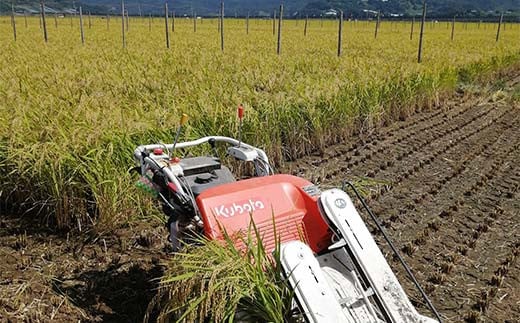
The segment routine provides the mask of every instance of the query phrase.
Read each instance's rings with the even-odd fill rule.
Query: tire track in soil
[[[450,110],[439,110],[419,113],[407,121],[397,123],[353,144],[332,146],[324,154],[323,160],[318,156],[307,157],[290,164],[293,174],[317,180],[323,186],[338,185],[345,175],[376,180],[369,187],[368,203],[382,221],[397,247],[401,249],[410,266],[438,309],[447,321],[477,321],[483,319],[498,321],[520,317],[518,297],[520,288],[518,252],[520,243],[518,218],[520,207],[519,196],[520,170],[517,162],[520,157],[520,131],[518,127],[520,104],[505,100],[493,103],[487,96],[474,99],[458,98]],[[388,259],[413,301],[423,313],[430,314],[395,260]],[[379,233],[375,233],[376,240],[388,257],[392,258]],[[509,84],[518,84],[519,77]]]

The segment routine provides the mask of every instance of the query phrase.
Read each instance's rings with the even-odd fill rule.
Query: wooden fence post
[[[503,14],[502,12],[499,20],[499,21],[496,37],[496,42],[500,41],[499,40],[501,27],[503,20]]]
[[[338,31],[338,41],[337,56],[340,57],[342,53],[342,37],[343,19],[343,11],[341,10],[339,11],[340,15]]]
[[[249,12],[247,13],[246,22],[246,33],[248,36],[249,32]]]
[[[110,30],[110,16],[108,13],[106,16],[107,28],[107,30]]]
[[[172,33],[175,32],[175,11],[172,11]]]
[[[275,35],[276,27],[275,25],[276,21],[276,10],[274,10],[273,17],[272,30],[273,36]]]
[[[454,32],[456,19],[454,15],[452,22],[451,35],[451,41],[455,40],[454,39]]]
[[[92,26],[91,17],[91,13],[89,10],[88,15],[88,24],[90,30]]]
[[[84,44],[85,40],[84,41],[84,36],[83,21],[82,8],[80,5],[79,10],[80,27],[80,31],[81,39],[82,44]]]
[[[197,26],[196,19],[197,21],[196,14],[197,13],[194,13],[193,16],[193,28],[194,34],[197,30]]]
[[[224,2],[223,0],[221,1],[220,12],[220,25],[221,51],[224,51]]]
[[[380,24],[380,11],[378,11],[377,19],[376,23],[375,32],[375,38],[377,38],[379,26]]]
[[[44,0],[40,0],[41,16],[41,20],[43,28],[44,34],[44,39],[47,44],[48,41],[48,37],[46,25],[45,4],[44,6]]]
[[[28,27],[27,16],[25,9],[24,12],[24,18],[25,28],[27,28]]]
[[[307,34],[308,20],[308,14],[305,19],[304,30],[304,36],[308,35]]]
[[[414,26],[415,21],[415,17],[413,17],[411,27],[410,36],[410,40],[413,40]]]
[[[283,10],[283,4],[280,4],[280,10],[278,22],[278,28],[277,47],[277,54],[280,55],[281,53],[282,28]]]
[[[121,3],[121,20],[122,36],[122,40],[123,48],[126,48],[125,28],[125,9],[124,0],[122,0]]]
[[[422,49],[423,39],[424,25],[426,17],[426,1],[423,1],[423,10],[421,24],[420,36],[418,54],[418,63],[421,63],[422,59]]]
[[[170,46],[169,30],[169,26],[168,17],[169,17],[168,4],[169,3],[165,2],[164,10],[165,16],[165,32],[166,42],[166,46],[169,50]]]
[[[14,4],[12,4],[11,9],[12,9],[11,16],[11,21],[13,32],[14,41],[16,42],[17,38],[16,26],[15,15]]]
[[[57,13],[54,13],[54,16],[55,28],[58,28],[58,24]]]

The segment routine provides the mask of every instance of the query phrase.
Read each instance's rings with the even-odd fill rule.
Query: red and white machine
[[[295,300],[303,316],[310,322],[437,322],[432,319],[418,314],[384,257],[348,195],[343,190],[333,189],[321,192],[319,188],[307,180],[289,175],[275,175],[264,151],[232,138],[216,136],[205,137],[194,141],[177,143],[180,131],[187,118],[183,116],[175,142],[171,144],[157,144],[140,146],[135,150],[136,170],[141,174],[140,185],[154,194],[161,200],[164,212],[169,216],[170,240],[175,250],[180,247],[180,241],[189,239],[193,233],[202,234],[211,239],[222,239],[221,227],[229,233],[247,231],[252,219],[262,237],[262,242],[267,250],[274,247],[273,216],[281,247],[281,262],[288,280],[295,291]],[[225,144],[229,146],[226,151],[229,156],[254,165],[254,177],[238,181],[228,168],[222,165],[215,148],[217,144]],[[174,156],[175,149],[187,148],[208,143],[213,150],[215,156],[200,156],[180,159]],[[412,275],[414,281],[440,322],[440,317]],[[241,123],[244,110],[239,107],[239,118]]]

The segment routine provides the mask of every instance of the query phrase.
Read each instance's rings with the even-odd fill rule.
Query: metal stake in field
[[[123,48],[126,48],[125,28],[125,9],[124,0],[122,0],[121,3],[121,18],[122,34],[122,38]]]
[[[421,63],[422,59],[422,49],[423,39],[424,25],[426,17],[426,1],[424,1],[423,4],[423,10],[421,23],[420,36],[419,42],[418,57],[418,63]]]
[[[149,32],[151,32],[152,26],[152,24],[151,19],[152,21],[151,16],[151,14],[149,14],[148,24],[149,28]]]
[[[413,40],[414,27],[415,21],[415,17],[413,17],[411,27],[410,36],[410,40]]]
[[[451,30],[451,41],[455,40],[454,39],[454,35],[455,25],[456,19],[454,15],[451,26],[452,27]]]
[[[498,25],[496,38],[496,42],[500,41],[499,40],[501,27],[503,20],[503,13],[501,13],[501,14]]]
[[[54,16],[55,28],[58,28],[58,24],[57,13],[54,13]]]
[[[308,20],[308,14],[305,19],[304,30],[304,36],[308,35],[307,34]]]
[[[126,31],[129,31],[129,13],[127,8],[126,13]]]
[[[282,28],[283,10],[283,4],[280,4],[280,12],[278,22],[278,28],[277,47],[277,54],[280,55],[281,53],[281,46]]]
[[[375,38],[377,38],[379,26],[380,24],[380,11],[378,11],[377,19],[376,23],[375,32]]]
[[[193,16],[193,28],[194,34],[197,30],[197,20],[196,13],[194,13]]]
[[[340,57],[342,53],[342,37],[343,19],[343,11],[339,10],[340,15],[338,31],[338,41],[337,56]]]
[[[82,8],[80,5],[79,10],[80,25],[80,29],[81,41],[83,45],[85,41],[84,36],[83,21]]]
[[[107,28],[107,30],[110,30],[110,16],[108,13],[106,16]]]
[[[221,1],[220,14],[220,25],[221,51],[224,51],[224,1]]]
[[[28,26],[27,17],[26,11],[24,11],[24,18],[25,28],[29,27]]]
[[[13,32],[14,41],[18,40],[17,39],[16,25],[15,16],[14,4],[12,4],[11,9],[12,9],[11,16],[11,21]]]
[[[47,44],[48,41],[48,37],[46,25],[45,7],[44,2],[43,0],[40,0],[41,16],[41,20],[43,28],[44,34],[44,39]]]
[[[166,42],[166,46],[169,50],[170,46],[169,29],[169,25],[168,18],[169,14],[168,9],[168,4],[169,3],[165,2],[165,8],[164,6],[165,14],[165,32]]]
[[[92,26],[91,16],[91,12],[89,10],[88,15],[88,24],[90,30]]]

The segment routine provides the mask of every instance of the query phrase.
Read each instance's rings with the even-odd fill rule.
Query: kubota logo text
[[[264,204],[260,199],[250,199],[244,201],[229,203],[231,204],[225,204],[218,206],[214,207],[214,211],[216,216],[227,218],[239,215],[245,214],[266,208]]]

